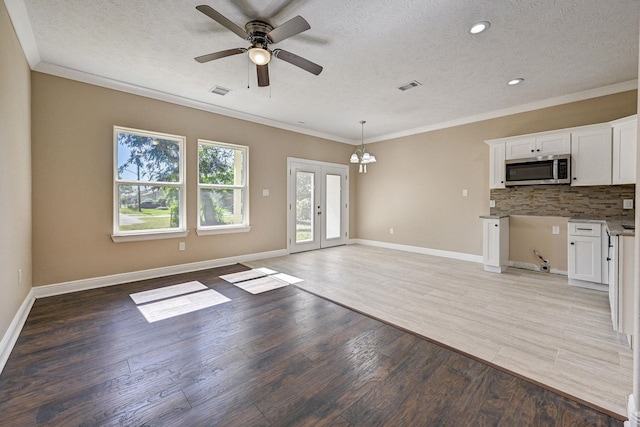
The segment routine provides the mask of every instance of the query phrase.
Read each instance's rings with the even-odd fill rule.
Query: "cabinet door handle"
[[[495,228],[496,227],[500,226],[498,224],[494,224]]]
[[[532,152],[534,152],[533,148],[531,151]]]
[[[576,244],[574,242],[570,242],[571,246],[572,245]]]
[[[606,258],[607,261],[611,261],[611,258],[609,257]]]
[[[535,150],[538,152],[540,152],[540,149]]]
[[[577,180],[577,177],[573,177],[573,180]]]

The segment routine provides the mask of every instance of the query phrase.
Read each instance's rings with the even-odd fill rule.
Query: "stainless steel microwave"
[[[569,154],[561,155],[541,156],[539,157],[507,160],[505,164],[505,172],[506,176],[505,185],[508,186],[531,185],[558,184],[570,184],[571,180],[570,167],[571,163]]]

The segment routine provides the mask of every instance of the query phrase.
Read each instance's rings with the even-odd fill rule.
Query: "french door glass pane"
[[[315,218],[313,214],[315,202],[314,197],[314,184],[315,174],[312,172],[296,171],[296,199],[295,203],[296,225],[296,243],[315,241],[314,232],[314,224]]]
[[[326,177],[326,232],[325,239],[340,238],[341,236],[341,176],[327,174]]]

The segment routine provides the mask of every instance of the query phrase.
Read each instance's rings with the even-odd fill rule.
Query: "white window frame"
[[[198,139],[197,176],[197,212],[197,227],[196,231],[199,236],[203,235],[222,234],[247,232],[251,230],[249,215],[250,210],[249,205],[249,147],[242,145],[226,143],[201,139]],[[199,168],[200,164],[199,154],[201,145],[204,145],[239,150],[243,152],[243,161],[242,168],[244,180],[242,184],[236,185],[204,184],[200,183],[200,172]],[[242,190],[243,224],[238,224],[224,225],[206,226],[201,224],[200,208],[201,204],[201,189],[238,189]]]
[[[187,137],[118,126],[114,126],[113,131],[113,228],[112,240],[116,243],[124,242],[187,237],[188,233],[186,222],[186,211],[187,207],[186,200],[186,138]],[[179,178],[177,182],[150,181],[143,181],[120,179],[118,172],[118,143],[117,136],[119,132],[130,133],[146,137],[174,140],[179,144]],[[164,187],[174,187],[179,189],[179,224],[178,228],[163,229],[141,230],[121,231],[119,221],[119,208],[120,202],[119,185],[154,185],[155,183]]]

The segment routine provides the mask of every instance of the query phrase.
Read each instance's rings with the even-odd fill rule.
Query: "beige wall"
[[[33,144],[33,233],[34,285],[49,284],[275,250],[286,249],[286,164],[287,156],[346,164],[353,146],[308,136],[121,92],[34,72],[32,76]],[[114,244],[110,237],[112,232],[113,188],[112,179],[113,125],[187,136],[187,225],[190,231],[188,238]],[[196,189],[197,138],[246,145],[250,146],[250,216],[252,228],[250,232],[198,237],[194,230],[197,222]],[[178,251],[178,241],[186,241],[186,251]],[[262,188],[270,189],[270,196],[262,197]]]
[[[510,249],[509,260],[519,264],[523,267],[528,267],[519,263],[538,266],[541,261],[534,255],[534,249],[550,262],[549,266],[552,271],[567,272],[568,256],[567,246],[568,232],[568,218],[551,216],[524,216],[514,215],[509,217],[509,239]],[[552,234],[552,226],[559,226],[559,235]]]
[[[603,122],[634,114],[637,108],[636,91],[622,93],[440,130],[371,144],[368,149],[376,155],[378,162],[370,168],[368,173],[356,176],[356,202],[358,207],[355,222],[355,230],[357,238],[478,255],[482,255],[482,228],[479,216],[489,214],[489,198],[488,177],[489,149],[484,140]],[[468,189],[468,197],[461,196],[464,189]],[[512,249],[517,253],[520,249],[517,244]],[[394,228],[394,235],[389,234],[389,228]]]
[[[30,71],[10,21],[4,2],[0,2],[0,190],[0,209],[2,218],[0,222],[0,341],[5,334],[12,320],[31,288],[31,186],[30,129],[31,125],[30,108]],[[18,272],[22,269],[22,283],[18,283]]]

